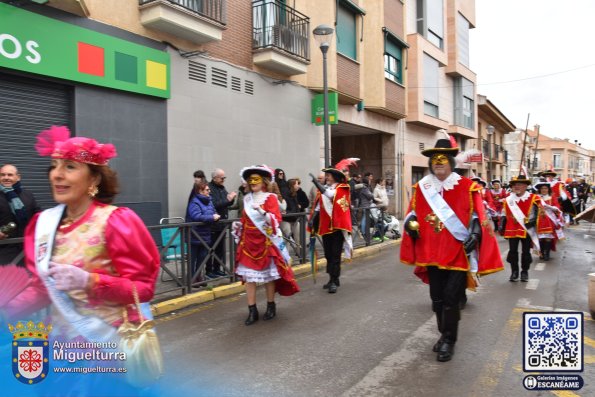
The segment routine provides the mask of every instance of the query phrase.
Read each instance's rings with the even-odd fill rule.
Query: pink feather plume
[[[38,134],[36,143],[35,148],[41,156],[48,156],[52,154],[55,148],[57,142],[64,142],[70,138],[70,132],[68,128],[64,126],[53,126],[46,130],[45,130]]]
[[[357,161],[361,160],[358,158],[347,158],[340,161],[335,165],[335,169],[342,171],[342,170],[347,169],[350,167],[357,167]]]

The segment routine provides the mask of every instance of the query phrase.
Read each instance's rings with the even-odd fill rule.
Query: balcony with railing
[[[305,74],[309,63],[309,43],[310,25],[309,18],[286,4],[261,0],[253,1],[253,60],[254,64],[273,71],[287,75]]]
[[[168,33],[191,41],[198,44],[202,44],[213,41],[220,41],[226,24],[226,0],[139,0],[140,19],[143,26]]]

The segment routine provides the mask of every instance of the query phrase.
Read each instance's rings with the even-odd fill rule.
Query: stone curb
[[[191,306],[238,294],[244,292],[244,287],[241,282],[236,282],[232,284],[216,287],[209,291],[202,291],[185,295],[151,305],[151,309],[154,316],[159,316],[173,312]],[[391,240],[376,245],[355,249],[353,255],[353,259],[361,258],[379,253],[387,249],[400,244],[400,239],[398,240]],[[293,267],[293,271],[296,276],[306,274],[310,272],[311,266],[309,263]],[[326,259],[322,258],[317,261],[319,272],[326,267]],[[352,263],[351,261],[346,261],[342,264],[347,265]]]

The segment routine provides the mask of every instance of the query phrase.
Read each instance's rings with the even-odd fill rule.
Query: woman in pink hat
[[[64,340],[83,339],[96,342],[118,340],[116,329],[123,321],[125,310],[131,323],[139,321],[139,313],[135,306],[135,294],[143,302],[149,302],[153,296],[160,263],[160,256],[152,237],[139,217],[130,209],[111,205],[119,189],[117,175],[107,164],[117,154],[112,144],[102,144],[93,139],[82,137],[71,137],[67,127],[53,127],[37,135],[36,149],[41,156],[51,157],[49,179],[54,199],[60,205],[37,214],[26,228],[24,245],[27,268],[32,274],[29,286],[2,309],[8,317],[18,319],[49,306],[55,337]]]

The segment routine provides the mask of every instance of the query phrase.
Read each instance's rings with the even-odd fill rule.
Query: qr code
[[[522,314],[524,319],[523,334],[524,371],[528,372],[543,371],[563,371],[578,372],[583,371],[583,312],[526,312]]]

